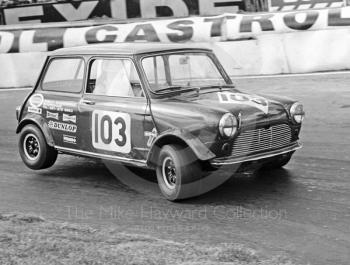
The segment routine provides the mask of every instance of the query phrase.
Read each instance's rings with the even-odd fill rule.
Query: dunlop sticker
[[[50,121],[48,124],[49,128],[56,130],[63,131],[67,132],[76,133],[77,129],[77,126],[75,125],[65,123]]]

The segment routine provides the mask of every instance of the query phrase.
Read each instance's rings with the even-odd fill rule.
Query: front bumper
[[[299,142],[295,142],[290,145],[286,147],[280,149],[268,151],[262,153],[252,154],[247,156],[239,157],[229,157],[215,158],[210,161],[211,165],[215,167],[226,165],[240,164],[241,163],[247,162],[256,161],[264,159],[269,158],[287,153],[295,151],[301,148],[302,146]]]

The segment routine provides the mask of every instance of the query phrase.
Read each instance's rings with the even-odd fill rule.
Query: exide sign
[[[3,24],[35,23],[73,21],[84,20],[94,18],[113,18],[117,19],[140,18],[171,17],[186,17],[192,15],[217,15],[225,13],[230,13],[245,9],[243,0],[102,0],[98,1],[94,0],[87,0],[83,1],[71,1],[55,3],[46,3],[42,4],[26,5],[19,7],[8,7],[3,9]]]

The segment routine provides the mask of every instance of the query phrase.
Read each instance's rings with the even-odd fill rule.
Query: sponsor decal
[[[40,108],[42,105],[44,101],[44,99],[43,95],[39,94],[35,94],[33,95],[29,98],[29,102],[30,106],[37,108]]]
[[[50,120],[48,124],[49,128],[56,130],[63,131],[67,132],[76,133],[77,129],[77,127],[78,126],[65,123],[51,121]]]
[[[252,106],[252,107],[257,108],[266,114],[268,113],[268,101],[264,98],[257,95],[252,95],[240,93],[224,92],[220,92],[219,91],[218,96],[220,103],[225,104],[240,104]]]
[[[59,101],[49,100],[45,100],[43,103],[43,108],[53,111],[65,112],[72,113],[73,113],[73,109],[72,109],[66,106],[75,106],[75,104],[73,103],[68,103],[68,102],[63,104],[63,103]]]
[[[334,29],[350,26],[348,15],[350,11],[350,7],[340,7],[342,8],[318,9],[269,13],[249,14],[225,14],[213,17],[192,17],[175,19],[155,20],[140,22],[99,25],[100,24],[82,26],[81,22],[77,28],[73,26],[45,28],[27,29],[0,30],[0,53],[12,53],[38,51],[48,52],[59,48],[98,43],[111,42],[115,43],[126,42],[206,42],[215,40],[226,41],[238,40],[244,38],[251,38],[264,33],[270,33],[279,34],[300,31]],[[28,22],[23,15],[20,20]],[[208,0],[201,0],[205,2],[213,2]]]
[[[154,129],[151,131],[145,131],[144,133],[145,137],[148,137],[147,146],[150,147],[151,147],[154,141],[158,135],[156,128],[152,128]]]
[[[104,150],[121,153],[126,153],[126,154],[131,152],[131,120],[130,115],[126,113],[107,111],[95,110],[92,114],[92,144],[94,148]]]
[[[59,113],[55,113],[47,111],[46,114],[46,118],[51,119],[59,120]]]
[[[39,114],[41,115],[42,113],[42,109],[41,108],[33,107],[28,107],[28,112],[32,113]]]
[[[74,136],[67,135],[63,135],[63,142],[71,144],[76,144],[76,137]]]
[[[45,100],[43,104],[43,108],[47,109],[56,110],[57,108],[61,108],[63,107],[61,102],[57,102],[52,100]]]
[[[76,123],[76,115],[73,115],[63,114],[63,122],[67,122]]]

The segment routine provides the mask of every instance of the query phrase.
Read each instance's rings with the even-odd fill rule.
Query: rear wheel
[[[198,190],[200,187],[200,183],[196,181],[201,179],[202,175],[201,165],[196,157],[190,148],[177,145],[165,145],[160,152],[156,169],[157,178],[159,187],[163,195],[169,200],[174,201],[199,195]]]
[[[264,164],[263,163],[262,169],[265,170],[278,169],[283,167],[288,164],[294,152],[289,152],[291,153],[288,153],[277,156],[272,160]]]
[[[31,124],[25,126],[21,131],[18,144],[19,148],[19,152],[22,159],[26,166],[30,168],[35,170],[44,169],[52,166],[55,162],[57,158],[57,151],[52,147],[48,145],[44,136],[40,129],[36,126]]]

